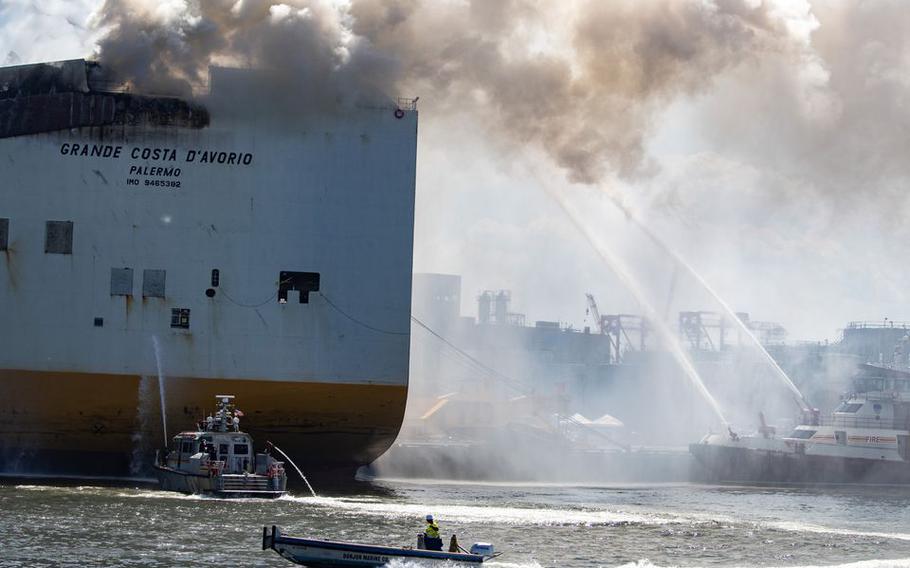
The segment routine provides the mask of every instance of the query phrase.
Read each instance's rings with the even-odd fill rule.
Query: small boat
[[[498,556],[490,543],[475,543],[469,552],[446,552],[426,550],[421,548],[397,547],[361,544],[294,537],[282,535],[280,527],[274,525],[270,527],[263,527],[262,546],[263,550],[273,549],[281,556],[297,564],[314,568],[345,567],[376,567],[385,566],[396,561],[406,561],[408,565],[427,566],[435,566],[442,565],[464,567],[481,565],[484,561]]]
[[[251,455],[253,441],[249,434],[240,431],[240,418],[244,415],[233,406],[234,395],[216,395],[218,411],[199,423],[195,431],[184,431],[173,437],[171,448],[162,459],[160,451],[156,456],[155,470],[161,489],[191,494],[207,494],[222,497],[247,497],[276,498],[286,493],[287,476],[282,462],[270,456],[270,445],[264,452]]]

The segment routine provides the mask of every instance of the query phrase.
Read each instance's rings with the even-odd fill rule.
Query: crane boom
[[[599,310],[593,295],[590,293],[586,293],[587,303],[591,314],[595,320],[597,329],[600,334],[604,334],[605,332],[603,321],[600,315]]]

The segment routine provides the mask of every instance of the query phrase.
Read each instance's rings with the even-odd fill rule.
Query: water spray
[[[718,403],[707,389],[694,366],[673,332],[655,308],[648,300],[642,292],[639,284],[623,261],[601,243],[582,221],[576,209],[559,193],[551,190],[544,184],[548,194],[557,202],[576,227],[588,241],[603,260],[613,271],[626,287],[635,297],[646,313],[649,320],[653,323],[659,335],[669,348],[672,356],[680,366],[691,383],[706,401],[724,426],[729,426]]]
[[[295,469],[306,485],[310,491],[313,497],[317,497],[317,495],[310,484],[306,477],[301,470],[293,461],[289,456],[278,447],[270,442],[271,447],[272,447],[282,455]]]
[[[164,375],[161,359],[161,352],[160,343],[157,335],[152,335],[154,353],[156,362],[158,380],[160,403],[164,440],[165,447],[168,447],[168,441],[166,415]]]
[[[623,212],[627,218],[631,221],[659,248],[668,254],[676,263],[687,271],[714,299],[742,333],[754,344],[777,376],[792,393],[801,411],[807,411],[811,409],[803,394],[768,352],[748,327],[723,299],[692,266],[654,232],[635,216],[631,210],[608,193],[604,192],[609,201]]]

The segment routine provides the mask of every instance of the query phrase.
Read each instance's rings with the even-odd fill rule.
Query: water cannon
[[[766,439],[773,438],[776,434],[776,428],[767,424],[764,413],[760,411],[759,414],[759,433]]]

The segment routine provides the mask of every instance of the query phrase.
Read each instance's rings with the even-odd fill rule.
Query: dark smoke
[[[355,0],[343,8],[319,1],[220,0],[158,4],[137,0],[107,0],[95,17],[95,25],[108,31],[99,42],[97,55],[105,67],[139,90],[185,94],[205,87],[208,67],[214,63],[270,70],[282,85],[307,93],[317,101],[370,100],[399,93],[420,94],[434,112],[468,112],[478,114],[498,139],[507,144],[532,144],[544,149],[573,182],[594,183],[610,172],[632,177],[650,170],[643,146],[657,112],[680,95],[703,92],[718,73],[751,60],[759,53],[792,49],[786,29],[766,4],[744,0],[628,1],[541,4],[525,0],[452,2]]]
[[[781,21],[772,16],[766,4],[730,0],[713,3],[696,1],[541,3],[518,0],[491,3],[478,0],[465,4],[408,1],[353,3],[354,32],[400,60],[407,85],[447,111],[478,112],[507,143],[541,145],[573,182],[594,183],[612,171],[628,177],[648,170],[643,145],[656,112],[680,95],[697,93],[709,86],[714,75],[768,50],[789,50],[789,38]]]
[[[321,2],[298,2],[278,3],[261,0],[217,0],[156,3],[137,0],[106,0],[94,17],[94,26],[107,31],[98,43],[96,57],[118,80],[140,91],[187,96],[207,88],[209,66],[248,67],[268,77],[270,88],[277,93],[294,93],[294,101],[301,104],[376,101],[394,90],[396,60],[374,49],[362,38],[351,37],[339,19],[343,14]]]

